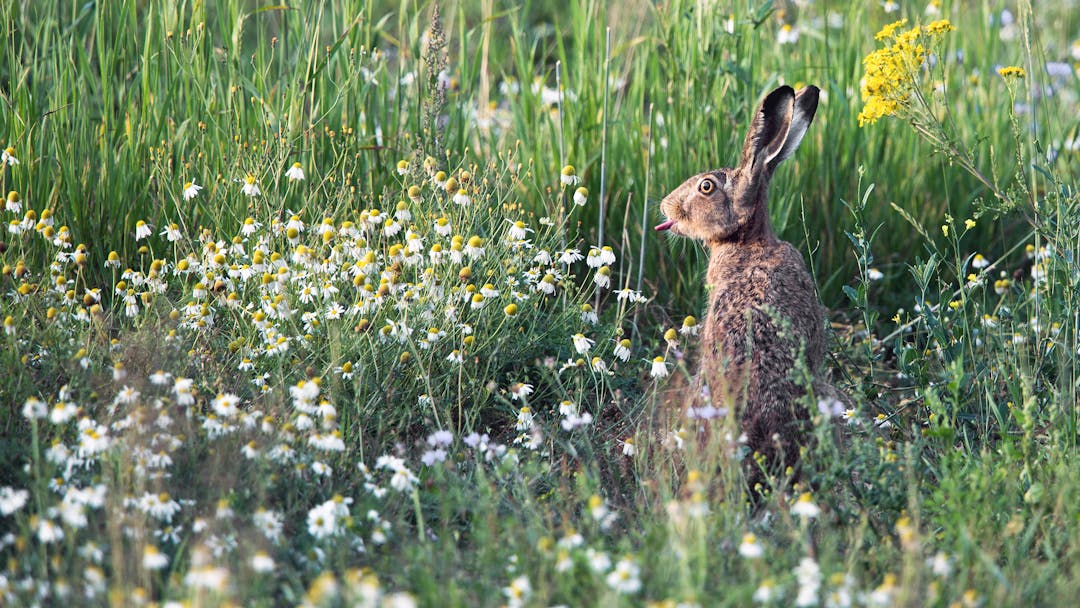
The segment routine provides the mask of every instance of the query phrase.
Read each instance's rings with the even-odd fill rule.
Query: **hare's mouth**
[[[665,231],[671,229],[675,225],[676,221],[672,219],[669,219],[654,227],[654,230],[659,231]]]

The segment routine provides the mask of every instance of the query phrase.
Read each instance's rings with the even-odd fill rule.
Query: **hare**
[[[666,220],[654,229],[703,241],[710,253],[706,284],[711,288],[702,336],[701,361],[695,384],[694,404],[710,398],[713,403],[737,403],[740,424],[748,447],[764,456],[767,468],[796,466],[800,447],[807,444],[805,425],[810,415],[800,401],[806,392],[792,374],[800,357],[813,377],[813,390],[817,398],[840,399],[840,394],[821,377],[825,350],[825,311],[800,252],[775,236],[768,217],[767,200],[769,182],[777,165],[796,151],[813,119],[818,104],[819,88],[810,85],[797,92],[783,85],[767,95],[754,116],[745,139],[738,167],[704,172],[690,178],[664,198],[660,208]],[[743,465],[753,495],[762,491],[764,479],[761,464],[748,457]]]

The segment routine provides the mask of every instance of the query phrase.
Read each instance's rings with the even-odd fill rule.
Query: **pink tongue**
[[[670,219],[654,227],[654,230],[659,231],[664,231],[669,229],[675,224],[675,220],[670,220]]]

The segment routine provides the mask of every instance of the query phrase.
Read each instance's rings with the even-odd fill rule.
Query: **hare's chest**
[[[769,309],[769,275],[761,270],[750,270],[744,273],[734,273],[711,277],[709,288],[708,308],[705,312],[706,321],[705,336],[709,349],[722,358],[737,361],[742,361],[755,331],[755,325],[766,321],[765,311]]]

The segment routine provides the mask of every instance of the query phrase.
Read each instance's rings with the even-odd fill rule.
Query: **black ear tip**
[[[775,98],[780,99],[787,97],[795,97],[795,90],[789,85],[785,84],[773,90],[768,96],[769,99]]]
[[[771,114],[784,103],[790,104],[795,97],[795,91],[788,85],[783,85],[771,91],[762,103],[762,113]]]
[[[808,85],[799,91],[796,95],[795,103],[800,110],[812,120],[818,105],[820,93],[820,89],[816,86],[812,85]]]

